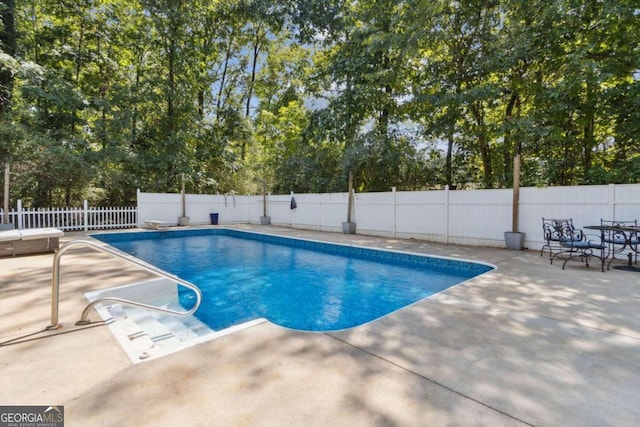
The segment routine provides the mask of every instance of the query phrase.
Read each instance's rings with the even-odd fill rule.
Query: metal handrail
[[[111,301],[175,315],[180,316],[186,316],[194,313],[200,306],[202,299],[202,294],[200,289],[195,285],[168,273],[152,265],[129,255],[106,246],[102,246],[94,242],[86,240],[74,240],[63,245],[57,252],[53,260],[51,323],[46,329],[58,329],[62,327],[62,324],[58,322],[59,306],[60,259],[64,253],[72,247],[80,245],[87,246],[91,248],[114,256],[129,262],[150,272],[173,281],[192,290],[196,295],[196,300],[194,306],[189,310],[182,312],[119,298],[107,296],[97,299],[89,303],[82,312],[81,319],[75,324],[84,324],[88,323],[87,318],[90,309],[98,303],[106,301]]]
[[[228,192],[224,194],[225,206],[226,208],[227,206],[227,200],[226,196],[228,195],[232,195],[233,205],[234,209],[236,207],[236,203],[235,196],[236,192],[232,190],[233,191]]]

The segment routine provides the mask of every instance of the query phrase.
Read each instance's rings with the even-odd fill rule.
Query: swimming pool
[[[221,228],[93,234],[95,238],[133,255],[199,286],[203,294],[203,301],[195,316],[216,331],[263,317],[283,327],[311,331],[326,331],[350,328],[369,322],[494,268],[481,263],[290,238]],[[194,296],[189,291],[180,287],[179,292],[182,306],[188,308]]]

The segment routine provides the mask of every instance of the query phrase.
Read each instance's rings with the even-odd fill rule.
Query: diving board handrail
[[[192,290],[196,295],[196,301],[192,308],[186,311],[177,311],[130,300],[108,296],[99,298],[89,303],[82,312],[81,319],[75,324],[84,324],[88,323],[87,318],[90,309],[97,304],[106,301],[110,301],[135,306],[179,316],[187,316],[194,313],[200,306],[202,299],[202,294],[200,289],[195,285],[132,256],[103,245],[87,240],[74,240],[63,245],[57,252],[53,260],[51,323],[46,329],[58,329],[63,326],[58,322],[59,312],[60,263],[61,258],[64,253],[71,248],[77,246],[86,246],[98,251],[109,254],[133,264],[147,271],[175,282]]]

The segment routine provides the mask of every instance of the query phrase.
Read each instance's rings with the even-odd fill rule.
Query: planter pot
[[[342,230],[344,234],[355,234],[356,227],[356,223],[352,222],[342,222]]]
[[[504,232],[504,237],[505,241],[506,249],[511,250],[520,250],[523,248],[525,237],[525,232]]]
[[[263,225],[268,225],[271,223],[271,219],[270,216],[260,216],[260,224]]]
[[[181,226],[185,226],[189,225],[190,219],[190,217],[188,216],[181,216],[179,217],[178,218],[178,224]]]

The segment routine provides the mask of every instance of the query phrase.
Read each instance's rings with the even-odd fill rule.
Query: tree
[[[8,224],[10,163],[12,155],[12,150],[10,145],[15,142],[16,138],[8,138],[6,134],[11,134],[11,124],[9,124],[12,101],[14,81],[16,40],[17,38],[14,19],[15,9],[15,5],[14,0],[9,0],[0,4],[0,53],[2,56],[0,59],[0,124],[4,134],[2,139],[4,147],[0,147],[0,159],[4,165],[4,185],[3,222]]]
[[[513,156],[521,151],[524,185],[635,182],[640,168],[638,86],[640,31],[635,1],[600,2],[591,0],[527,1],[523,0],[421,1],[285,0],[277,3],[260,0],[161,0],[81,0],[77,1],[27,0],[4,2],[0,79],[2,103],[0,132],[11,137],[0,143],[4,162],[11,152],[14,196],[40,203],[73,203],[88,197],[93,203],[131,203],[138,187],[148,191],[178,191],[179,177],[185,174],[188,191],[258,191],[263,172],[272,173],[274,191],[343,191],[349,170],[353,170],[359,190],[415,189],[444,185],[506,187],[513,184]],[[39,168],[46,164],[66,167],[47,179]],[[13,34],[21,34],[13,55],[6,46]],[[20,151],[21,140],[39,144]],[[15,31],[11,31],[10,11],[15,8]]]

